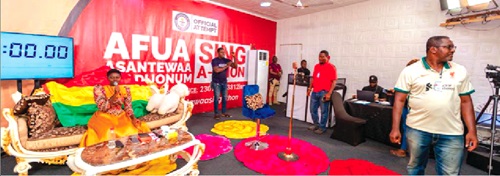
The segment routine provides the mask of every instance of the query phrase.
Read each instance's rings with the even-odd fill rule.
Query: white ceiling
[[[303,4],[304,8],[296,7],[295,6],[299,0],[213,0],[209,0],[209,2],[213,2],[221,4],[238,9],[239,9],[273,20],[277,20],[282,19],[304,15],[317,12],[331,9],[349,5],[369,0],[300,0]],[[260,4],[262,2],[271,2],[271,7],[261,7]]]

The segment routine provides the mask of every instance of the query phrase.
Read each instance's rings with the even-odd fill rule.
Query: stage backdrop
[[[227,51],[226,56],[233,52],[236,56],[236,62],[240,65],[235,69],[229,69],[228,102],[228,108],[242,106],[242,88],[246,83],[246,66],[247,62],[246,53],[251,47],[270,51],[271,56],[275,54],[276,22],[257,17],[233,10],[198,1],[185,0],[81,0],[74,8],[62,28],[59,35],[73,37],[75,44],[75,72],[76,78],[72,80],[56,80],[67,86],[92,86],[98,83],[105,83],[106,76],[91,74],[94,70],[98,70],[104,66],[117,69],[123,72],[132,73],[134,78],[122,84],[142,84],[146,78],[152,80],[158,84],[172,86],[179,81],[189,86],[191,95],[186,98],[195,103],[194,113],[213,111],[213,93],[209,86],[212,70],[210,62],[216,55],[217,48],[224,47]],[[94,76],[89,77],[81,74],[89,74]]]

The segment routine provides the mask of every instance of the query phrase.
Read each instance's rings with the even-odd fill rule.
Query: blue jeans
[[[406,151],[408,147],[407,146],[407,141],[405,135],[407,126],[406,123],[406,119],[407,115],[409,112],[409,111],[408,107],[403,107],[401,118],[401,124],[403,133],[402,134],[401,145],[400,149],[401,149]]]
[[[423,175],[427,164],[430,148],[433,147],[435,155],[436,165],[436,171],[437,175],[458,175],[460,172],[461,165],[463,161],[465,151],[464,136],[462,135],[451,135],[435,134],[422,131],[407,127],[406,130],[406,134],[410,156],[410,160],[407,169],[409,175]]]
[[[310,105],[310,110],[312,118],[313,121],[315,125],[319,125],[318,126],[325,131],[328,118],[329,112],[330,101],[324,102],[322,100],[325,95],[326,95],[327,91],[322,91],[318,92],[312,92],[310,98],[311,98]],[[321,110],[321,119],[319,122],[318,109],[319,107]]]
[[[211,82],[211,87],[213,91],[214,89],[214,112],[215,114],[219,114],[218,109],[219,103],[219,99],[221,96],[222,93],[222,113],[226,113],[226,106],[228,93],[227,88],[227,83],[217,83]]]

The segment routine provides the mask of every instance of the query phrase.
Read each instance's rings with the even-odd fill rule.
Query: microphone
[[[114,88],[114,93],[112,94],[116,94],[117,93],[116,89],[117,87],[115,86],[118,86],[118,82],[114,81],[113,80],[112,85],[113,85],[115,89]]]

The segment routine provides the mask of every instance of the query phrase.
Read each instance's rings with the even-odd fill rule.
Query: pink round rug
[[[365,160],[355,159],[348,159],[346,160],[333,160],[330,164],[330,169],[328,173],[328,175],[401,175],[397,173],[382,166],[380,166]]]
[[[229,139],[223,136],[215,136],[207,134],[200,134],[195,136],[196,139],[200,140],[200,142],[205,144],[206,147],[204,152],[200,160],[210,160],[216,158],[221,155],[230,152],[233,148]],[[185,150],[191,154],[192,154],[193,150],[193,147],[189,148]]]
[[[288,137],[275,135],[261,136],[261,141],[265,142],[269,144],[269,148],[258,151],[253,150],[246,146],[245,143],[256,139],[255,137],[242,140],[241,142],[236,145],[234,153],[237,160],[241,162],[250,169],[263,174],[272,175],[314,175],[319,174],[327,170],[329,161],[326,153],[319,148],[305,141],[293,138],[291,144],[293,152],[299,156],[299,160],[292,162],[288,162],[280,159],[277,154],[284,151],[288,142]]]

